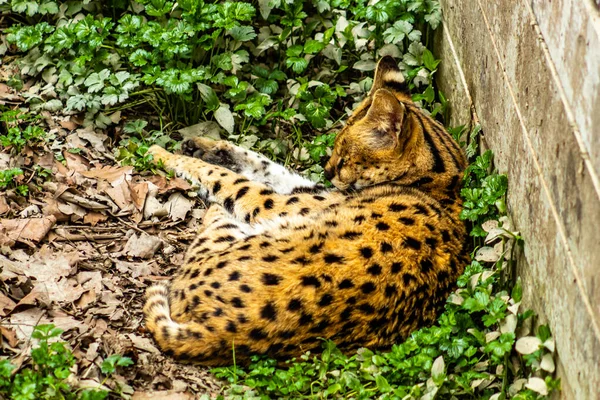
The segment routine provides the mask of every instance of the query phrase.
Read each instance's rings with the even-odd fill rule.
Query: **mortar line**
[[[536,153],[523,120],[520,109],[517,102],[515,94],[511,85],[507,74],[494,36],[490,26],[488,18],[484,11],[480,0],[477,0],[485,24],[487,29],[505,80],[523,132],[530,151],[531,151],[534,164],[543,189],[549,203],[551,212],[554,218],[570,264],[574,275],[585,307],[589,315],[595,333],[596,339],[600,341],[600,328],[594,314],[592,306],[586,293],[573,256],[572,251],[566,238],[566,234],[558,213],[550,195],[550,191],[546,182],[542,174],[542,170],[537,158],[537,153]]]
[[[553,63],[551,55],[538,23],[534,12],[529,1],[526,0],[525,3],[533,23],[534,28],[537,34],[545,59],[547,65],[551,73],[553,79],[558,90],[559,95],[564,107],[566,115],[578,145],[580,154],[583,159],[593,184],[597,196],[600,202],[600,180],[591,161],[590,155],[586,147],[579,129],[577,123],[574,113],[566,95],[566,92],[562,84],[555,64]],[[591,13],[589,18],[594,18],[595,13]],[[596,21],[589,21],[594,25],[599,23]]]

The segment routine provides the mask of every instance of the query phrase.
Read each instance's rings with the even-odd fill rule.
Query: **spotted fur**
[[[184,264],[167,285],[149,288],[145,305],[146,325],[161,348],[175,356],[213,366],[232,363],[233,347],[238,362],[245,362],[251,354],[267,354],[280,359],[320,347],[320,338],[332,339],[344,350],[360,347],[384,348],[405,338],[411,331],[433,322],[467,261],[464,224],[457,218],[462,207],[458,193],[465,160],[461,150],[443,128],[412,103],[400,71],[392,58],[385,56],[378,65],[371,92],[337,136],[333,153],[324,171],[337,189],[331,190],[313,184],[259,155],[226,143],[194,138],[184,148],[196,158],[171,154],[154,145],[149,151],[168,168],[200,185],[211,203],[195,242],[189,247]]]

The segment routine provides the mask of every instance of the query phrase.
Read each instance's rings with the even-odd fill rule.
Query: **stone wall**
[[[525,245],[518,269],[524,285],[524,306],[537,310],[541,321],[550,324],[555,338],[558,357],[557,367],[563,390],[559,397],[567,399],[600,399],[600,31],[600,10],[597,0],[558,0],[474,1],[442,0],[445,22],[437,31],[435,46],[438,58],[443,59],[437,79],[441,89],[452,103],[451,125],[461,125],[476,120],[482,125],[486,145],[494,149],[496,167],[509,177],[508,207],[515,225],[525,239]]]

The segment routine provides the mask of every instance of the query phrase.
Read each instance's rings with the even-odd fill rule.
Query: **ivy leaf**
[[[311,101],[302,106],[302,113],[313,126],[318,129],[326,126],[326,118],[329,114],[329,109],[325,106],[315,101]]]
[[[11,3],[12,7],[12,11],[19,13],[25,13],[30,17],[34,15],[38,12],[39,8],[38,2],[34,1],[26,0],[13,0]]]
[[[83,111],[86,107],[86,101],[84,96],[80,94],[81,95],[70,96],[67,100],[66,106],[68,111],[73,110]]]
[[[271,95],[277,91],[279,87],[278,83],[275,81],[276,80],[259,78],[256,82],[255,84],[256,88],[260,90],[263,93]]]
[[[413,26],[410,22],[402,20],[398,20],[389,28],[384,31],[384,42],[387,43],[397,44],[410,34],[413,29]]]
[[[40,4],[38,12],[43,15],[50,14],[56,14],[60,11],[59,10],[57,3],[53,1],[47,1]]]
[[[304,49],[302,45],[293,45],[286,50],[286,55],[289,57],[299,57],[302,53],[303,49]]]
[[[254,28],[250,26],[236,26],[229,30],[228,33],[230,35],[236,40],[242,42],[248,41],[253,39],[256,37],[256,33],[254,32]]]
[[[433,30],[437,29],[442,20],[442,14],[441,7],[439,2],[432,1],[428,1],[429,13],[425,15],[424,19],[430,24]]]
[[[101,91],[104,87],[105,80],[109,77],[110,73],[109,69],[104,69],[98,73],[92,73],[85,79],[84,84],[88,89],[88,92],[93,93]]]
[[[325,46],[325,44],[320,41],[312,39],[310,39],[305,43],[304,48],[304,53],[309,54],[314,54],[320,52]]]
[[[286,65],[287,67],[292,69],[295,73],[300,74],[304,72],[308,65],[308,61],[305,59],[301,57],[288,57],[290,58],[286,58]]]
[[[484,310],[488,304],[490,300],[489,296],[486,292],[479,291],[474,294],[474,296],[466,299],[462,306],[463,308],[472,312],[475,312]]]
[[[235,110],[244,110],[244,114],[255,119],[259,119],[266,113],[265,106],[269,105],[272,101],[270,96],[263,94],[259,93],[255,93],[244,103],[238,104],[235,108]]]

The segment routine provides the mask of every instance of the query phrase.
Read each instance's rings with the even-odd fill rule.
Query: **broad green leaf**
[[[201,83],[197,83],[197,86],[207,109],[211,111],[216,111],[219,106],[219,100],[214,90],[209,86]]]

